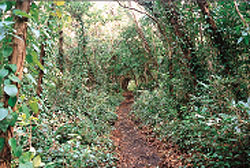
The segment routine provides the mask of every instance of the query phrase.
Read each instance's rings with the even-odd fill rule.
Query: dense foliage
[[[159,86],[155,90],[150,90],[143,88],[137,91],[138,97],[134,106],[133,114],[137,116],[139,120],[143,124],[150,125],[158,138],[177,144],[183,150],[191,156],[186,160],[186,164],[190,163],[195,167],[249,167],[249,123],[250,115],[249,107],[250,103],[249,92],[249,27],[244,25],[235,9],[235,3],[232,1],[219,1],[221,2],[211,4],[210,8],[212,17],[216,23],[218,31],[224,40],[222,44],[215,44],[216,38],[212,32],[210,24],[205,22],[207,15],[203,16],[197,3],[189,3],[181,4],[177,2],[172,6],[176,5],[174,9],[168,9],[177,12],[181,21],[179,26],[184,28],[179,30],[185,32],[184,39],[176,38],[176,29],[172,28],[179,23],[167,22],[163,22],[168,31],[168,36],[172,36],[170,40],[169,48],[164,51],[164,46],[161,47],[164,52],[171,52],[171,61],[170,57],[161,65],[158,74],[159,78],[158,80]],[[185,51],[181,52],[181,45],[189,45],[185,39],[189,39],[193,45],[192,51],[197,57],[194,64],[200,64],[201,68],[196,75],[198,82],[191,91],[192,85],[192,72],[188,73],[185,64],[188,60],[182,57]],[[154,16],[164,20],[173,16],[166,14],[166,8],[157,7],[157,2],[152,8],[156,8],[152,13],[160,11]],[[241,2],[239,8],[245,17],[249,18],[248,2]],[[218,45],[227,45],[226,51],[228,55],[224,53],[220,53]],[[223,70],[223,66],[230,66],[230,72],[226,73]],[[228,62],[220,62],[221,56],[225,56]],[[171,64],[171,73],[167,67]],[[184,99],[187,94],[188,100]]]

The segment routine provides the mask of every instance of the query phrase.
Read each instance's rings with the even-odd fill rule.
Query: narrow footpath
[[[146,136],[142,134],[133,121],[129,118],[129,114],[131,107],[133,103],[133,94],[128,92],[123,95],[126,99],[122,102],[117,111],[118,116],[118,120],[115,124],[116,129],[113,133],[113,138],[116,148],[116,152],[119,159],[117,168],[157,168],[160,162],[160,158],[158,153],[156,149],[149,144],[146,139]]]

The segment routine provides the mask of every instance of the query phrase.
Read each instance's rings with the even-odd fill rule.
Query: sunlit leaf
[[[65,3],[65,1],[59,1],[61,0],[57,1],[54,1],[54,3],[58,6],[63,6]]]
[[[8,114],[8,110],[4,108],[0,108],[0,121],[6,118]]]
[[[29,108],[25,105],[23,105],[22,108],[23,113],[24,113],[27,120],[31,119],[30,118],[30,112]]]
[[[16,72],[17,71],[17,67],[16,64],[9,64],[8,67],[13,71],[11,72]]]
[[[30,74],[26,74],[26,77],[31,80],[33,84],[37,85],[37,83],[33,76]]]
[[[5,79],[4,81],[4,85],[10,85],[11,83],[10,79]]]
[[[39,167],[40,166],[42,162],[41,161],[41,157],[39,155],[37,156],[33,159],[33,166],[35,167]]]
[[[38,67],[42,70],[44,70],[44,67],[43,66],[38,59],[38,56],[36,52],[33,51],[31,52],[33,63],[37,64]]]
[[[13,151],[15,151],[17,146],[16,139],[15,138],[11,138],[10,140],[9,138],[9,144],[11,147]]]
[[[12,47],[7,47],[3,49],[2,52],[3,56],[6,57],[10,56],[13,50]]]
[[[36,114],[40,111],[39,110],[38,102],[36,101],[31,100],[29,103],[29,105],[33,112]]]
[[[243,37],[240,37],[237,42],[238,45],[243,39]]]
[[[21,82],[19,78],[13,74],[10,74],[8,77],[11,81],[19,83]]]
[[[40,37],[40,31],[32,28],[33,29],[31,29],[33,33],[37,39]]]
[[[9,71],[5,69],[1,69],[0,72],[0,78],[3,78],[7,76]]]
[[[13,11],[13,15],[14,14],[20,17],[24,17],[31,18],[31,16],[25,12],[18,9],[16,9]]]
[[[5,33],[1,33],[0,31],[0,41],[4,39],[5,37]]]
[[[27,162],[19,164],[19,167],[17,168],[33,168],[33,164],[30,162]]]
[[[22,155],[23,149],[22,151],[22,146],[17,146],[16,150],[14,152],[14,156],[16,157],[20,157]]]
[[[10,96],[13,97],[17,95],[18,91],[17,87],[15,86],[17,85],[5,85],[4,88],[5,93]]]
[[[56,12],[57,17],[60,18],[62,17],[62,12],[61,11],[57,9]]]
[[[3,4],[0,4],[0,10],[4,12],[6,10],[7,6],[4,2]]]

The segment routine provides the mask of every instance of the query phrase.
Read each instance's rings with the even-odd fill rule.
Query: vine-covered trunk
[[[26,56],[26,47],[27,27],[27,23],[28,19],[24,17],[21,17],[15,16],[15,20],[14,29],[16,30],[15,35],[19,37],[20,38],[14,37],[13,38],[12,44],[13,50],[13,51],[9,58],[9,63],[12,64],[16,64],[17,68],[15,74],[20,80],[22,79],[23,71],[23,67]],[[5,141],[4,146],[1,152],[0,153],[0,168],[10,168],[11,166],[11,148],[8,143],[9,139],[13,137],[13,127],[9,126],[6,132],[4,132],[0,131],[0,137],[4,138]],[[21,0],[17,0],[16,5],[16,9],[18,9],[24,12],[28,13],[30,9],[30,0],[24,0],[26,1]],[[5,95],[4,98],[4,104],[7,109],[9,96]],[[18,91],[20,88],[20,84],[16,83],[13,84],[17,85]],[[12,111],[16,111],[16,104],[12,109]],[[17,92],[17,96],[18,98],[18,94]]]
[[[155,22],[157,28],[159,32],[162,37],[159,38],[162,39],[162,43],[163,42],[166,49],[166,56],[168,56],[168,62],[169,62],[168,66],[168,70],[170,75],[169,77],[170,81],[172,80],[174,75],[173,74],[173,64],[172,53],[173,48],[170,44],[172,43],[172,38],[167,36],[165,26],[161,23],[159,21],[157,17],[157,15],[154,11],[154,9],[145,4],[148,4],[141,1],[136,0],[137,3],[143,6],[147,9],[152,12],[153,16],[149,17]],[[170,82],[169,87],[169,91],[171,95],[173,92],[174,87]],[[164,61],[161,63],[162,64]],[[157,61],[156,62],[157,64]]]
[[[231,68],[232,68],[229,63],[231,61],[232,57],[229,53],[229,46],[225,40],[223,40],[223,38],[220,32],[219,32],[215,22],[210,14],[208,1],[204,0],[197,0],[197,2],[204,16],[206,21],[209,25],[209,29],[212,31],[209,31],[212,38],[212,42],[213,42],[215,47],[217,47],[219,51],[218,58],[219,61],[222,66],[224,67],[223,72],[225,74],[230,74]]]
[[[184,55],[184,58],[188,61],[187,65],[186,65],[189,71],[192,78],[192,83],[194,88],[197,84],[197,80],[201,80],[202,76],[203,75],[198,75],[198,73],[201,68],[198,62],[197,63],[198,59],[195,53],[194,48],[194,44],[193,44],[191,39],[187,34],[180,22],[180,18],[179,13],[174,9],[176,8],[172,1],[173,0],[161,0],[161,2],[163,5],[164,6],[167,18],[172,26],[174,30],[175,35],[181,39],[182,39],[183,43],[180,44],[181,49]]]

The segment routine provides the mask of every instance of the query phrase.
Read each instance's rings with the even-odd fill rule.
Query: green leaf
[[[6,122],[2,123],[1,122],[0,129],[1,131],[6,132],[9,126],[10,125]]]
[[[35,62],[41,70],[44,70],[44,68],[42,64],[38,61]]]
[[[20,17],[33,18],[25,12],[18,9],[17,9],[13,11],[13,15],[14,14]]]
[[[36,81],[31,74],[26,74],[26,77],[31,80],[33,84],[37,85],[37,82]]]
[[[33,166],[35,167],[39,167],[40,166],[42,162],[41,161],[41,157],[39,155],[37,156],[33,159]]]
[[[11,83],[12,82],[8,79],[5,79],[4,81],[4,85],[10,85]]]
[[[11,147],[12,151],[15,151],[17,146],[16,139],[15,138],[11,138],[10,140],[9,138],[9,144]]]
[[[40,51],[39,47],[35,44],[33,43],[32,45],[34,49],[34,53],[36,50],[36,53],[40,53]],[[37,57],[37,59],[38,59],[38,58]]]
[[[35,114],[37,114],[39,111],[39,107],[37,101],[30,101],[29,104],[30,107]]]
[[[43,66],[38,59],[38,57],[37,52],[33,51],[31,53],[33,62],[36,63],[41,70],[44,70],[44,67]]]
[[[3,49],[2,52],[2,53],[4,57],[9,57],[13,51],[13,48],[11,47],[7,47]]]
[[[19,164],[19,167],[17,168],[33,168],[33,164],[31,162],[27,162],[25,163]]]
[[[23,151],[22,150],[22,146],[18,146],[14,152],[14,156],[16,157],[20,157],[21,156]]]
[[[249,40],[247,36],[243,39],[245,40],[245,43],[248,47],[249,43]]]
[[[14,82],[20,83],[21,82],[19,78],[13,74],[12,74],[8,76],[9,79]]]
[[[7,9],[5,10],[10,10],[12,7],[13,6],[15,5],[15,2],[11,1],[5,1],[6,5],[7,5]]]
[[[4,12],[5,12],[5,11],[7,7],[8,6],[4,3],[2,4],[0,4],[0,10]]]
[[[15,73],[17,71],[17,67],[16,64],[9,64],[8,66],[12,71],[13,72]]]
[[[22,108],[23,113],[26,115],[26,119],[29,120],[30,116],[30,112],[29,108],[25,105],[23,105]]]
[[[37,39],[40,37],[40,31],[32,28],[31,30]]]
[[[240,37],[237,42],[238,45],[243,39],[243,37]]]
[[[16,23],[12,21],[1,21],[0,23],[0,27],[9,26],[12,24]]]
[[[245,31],[243,31],[242,33],[242,37],[243,35],[244,37],[248,35],[249,34]]]
[[[1,121],[7,117],[8,115],[8,110],[4,108],[0,108],[0,121]]]
[[[0,129],[2,132],[6,132],[8,127],[9,127],[9,124],[7,118],[9,115],[6,117],[6,120],[2,120],[0,125]]]
[[[10,97],[8,101],[8,104],[12,107],[14,107],[16,103],[17,99],[16,95],[15,97]]]
[[[2,150],[4,146],[5,140],[3,137],[0,137],[0,153],[1,151]]]
[[[15,112],[11,112],[13,113],[10,113],[9,117],[10,115],[10,119],[9,124],[11,126],[14,126],[17,120],[18,116],[19,115]]]
[[[5,33],[4,32],[0,32],[0,41],[4,39],[5,37]]]
[[[28,109],[27,105],[23,105],[22,107],[22,111],[26,114],[27,113],[29,113],[29,107]]]
[[[11,97],[13,97],[17,95],[18,91],[17,87],[15,86],[17,85],[5,85],[4,88],[5,93]]]
[[[0,78],[2,78],[2,79],[8,75],[9,71],[5,69],[1,69],[0,72]]]
[[[32,3],[30,12],[29,12],[30,14],[33,18],[34,19],[36,20],[34,21],[38,23],[39,21],[39,14],[38,10],[39,12],[38,7],[35,3]]]
[[[24,164],[28,162],[30,162],[31,158],[31,153],[29,152],[25,152],[25,154],[24,152],[20,158],[19,157],[19,162]],[[33,166],[33,165],[32,164],[32,166]]]
[[[33,59],[31,54],[27,54],[26,59],[26,60],[29,64],[33,63]]]

